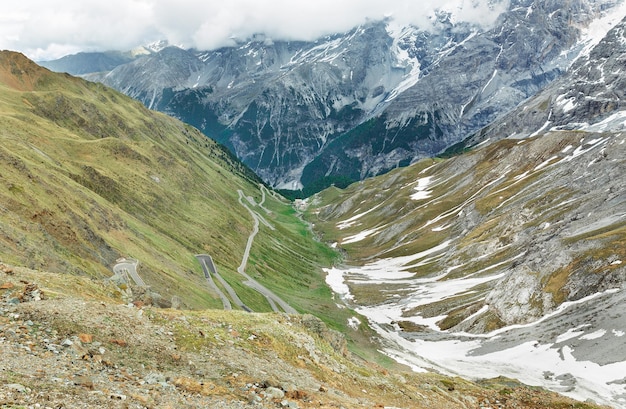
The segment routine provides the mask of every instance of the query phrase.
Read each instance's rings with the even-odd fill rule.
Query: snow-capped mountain
[[[544,90],[523,103],[521,109],[513,111],[466,140],[462,143],[468,147],[488,140],[494,141],[505,137],[522,138],[552,129],[569,130],[618,130],[624,128],[624,90],[626,86],[626,78],[624,62],[626,58],[626,22],[622,20],[611,29],[602,40],[592,50],[586,47],[565,76],[556,81]],[[607,21],[597,23],[606,24]]]
[[[186,50],[168,47],[118,67],[106,74],[89,76],[141,100],[149,107],[159,109],[198,127],[211,137],[225,144],[266,181],[275,187],[294,189],[362,179],[440,152],[500,117],[559,77],[594,38],[601,38],[610,26],[595,27],[593,23],[603,18],[621,18],[626,12],[618,0],[589,0],[557,1],[515,0],[489,30],[451,19],[451,13],[439,12],[433,30],[424,31],[411,26],[401,26],[392,20],[370,22],[348,32],[322,38],[314,42],[293,42],[273,41],[261,35],[235,46],[211,51]]]
[[[602,41],[584,53],[559,80],[470,139],[477,144],[467,153],[443,160],[424,159],[415,165],[355,184],[342,191],[327,191],[308,199],[310,218],[324,239],[340,247],[346,256],[344,264],[328,270],[327,281],[342,300],[365,316],[384,341],[386,354],[419,370],[432,367],[452,374],[480,378],[500,376],[512,377],[581,399],[589,399],[618,408],[626,408],[626,353],[623,347],[626,327],[623,305],[626,298],[626,114],[624,93],[626,46],[626,19],[612,28]]]

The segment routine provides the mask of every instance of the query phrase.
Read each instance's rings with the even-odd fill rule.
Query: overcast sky
[[[126,50],[165,38],[173,44],[207,50],[232,43],[232,37],[244,39],[254,33],[263,33],[273,39],[311,40],[330,33],[345,31],[370,19],[393,18],[402,23],[412,23],[426,29],[435,8],[441,8],[453,13],[456,19],[487,25],[492,24],[503,9],[508,0],[120,0],[17,0],[0,2],[0,48],[19,51],[36,60],[52,59],[81,51]],[[494,2],[499,4],[496,8],[487,5]]]

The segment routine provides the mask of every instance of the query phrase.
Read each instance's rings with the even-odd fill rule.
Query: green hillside
[[[246,305],[255,311],[271,311],[271,306],[262,295],[243,284],[244,277],[237,273],[254,222],[249,211],[239,201],[238,189],[248,197],[248,207],[266,201],[253,209],[265,220],[254,240],[246,272],[299,310],[318,314],[338,328],[347,321],[349,312],[338,312],[324,283],[321,267],[331,264],[336,255],[315,239],[287,201],[279,196],[262,192],[260,180],[222,147],[204,136],[197,130],[167,116],[147,110],[143,105],[101,85],[64,75],[52,73],[16,53],[2,52],[0,58],[0,260],[34,269],[85,276],[100,280],[113,276],[112,267],[120,257],[139,260],[138,273],[152,291],[161,295],[166,305],[176,296],[183,308],[223,308],[220,298],[207,284],[195,254],[204,253],[212,256],[220,273]]]

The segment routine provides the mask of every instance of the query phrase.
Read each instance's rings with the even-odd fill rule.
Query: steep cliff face
[[[116,68],[113,73],[106,74],[97,74],[87,78],[96,78],[103,76],[102,81],[108,85],[121,91],[125,94],[141,101],[149,108],[154,109],[162,102],[164,91],[164,85],[172,89],[183,89],[190,86],[190,82],[193,75],[202,69],[202,63],[191,53],[177,47],[167,47],[157,52]]]
[[[487,125],[514,108],[522,101],[532,96],[561,75],[590,39],[584,30],[607,4],[602,5],[581,1],[569,2],[565,8],[562,2],[511,2],[511,10],[502,15],[499,24],[488,32],[466,27],[458,27],[442,22],[445,29],[438,33],[429,35],[425,45],[415,43],[418,49],[437,49],[435,44],[443,34],[449,42],[436,53],[437,60],[422,68],[422,73],[414,85],[392,99],[382,113],[372,120],[343,135],[337,143],[322,153],[304,170],[303,181],[307,183],[320,177],[329,170],[349,175],[353,179],[374,175],[397,166],[439,153]],[[445,35],[446,29],[457,36]],[[336,164],[342,164],[343,168],[332,168]]]
[[[443,151],[501,116],[560,76],[584,47],[589,24],[606,15],[625,13],[615,0],[590,1],[576,0],[567,2],[519,0],[511,2],[494,27],[486,29],[455,21],[451,14],[442,12],[435,17],[432,30],[423,30],[389,21],[371,22],[348,32],[323,38],[313,42],[279,42],[260,36],[237,46],[208,52],[168,48],[114,69],[110,73],[90,76],[141,100],[146,105],[166,112],[198,127],[207,135],[226,145],[265,180],[276,187],[292,189],[362,179]]]
[[[626,21],[622,20],[612,28],[597,46],[583,53],[566,75],[524,103],[522,109],[513,111],[466,140],[464,144],[469,146],[488,140],[495,140],[505,137],[521,138],[551,129],[572,130],[591,130],[598,131],[621,128],[624,116],[620,112],[624,106],[624,91],[625,85],[624,61],[626,57]]]

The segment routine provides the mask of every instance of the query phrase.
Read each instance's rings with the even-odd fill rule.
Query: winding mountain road
[[[229,299],[226,296],[216,284],[213,279],[211,273],[217,277],[218,276],[216,268],[211,257],[212,256],[200,254],[195,256],[199,262],[202,268],[205,277],[210,287],[218,294],[222,301],[225,310],[231,310],[232,306]]]
[[[259,226],[261,222],[269,228],[275,230],[273,226],[244,202],[244,197],[251,206],[258,206],[268,214],[272,212],[263,207],[266,197],[266,190],[263,185],[261,188],[262,196],[260,203],[256,204],[252,197],[245,196],[242,190],[238,190],[239,203],[248,210],[254,221],[253,230],[248,238],[240,266],[236,270],[246,279],[243,283],[261,294],[265,297],[273,311],[280,312],[279,306],[285,312],[291,314],[299,314],[296,310],[270,290],[261,284],[245,272],[252,245],[259,230]],[[211,256],[204,254],[194,255],[199,262],[208,285],[219,295],[225,310],[232,310],[231,300],[242,309],[249,312],[253,312],[238,296],[233,288],[223,278],[218,272]],[[147,287],[137,272],[138,260],[132,259],[120,259],[113,267],[113,272],[123,278],[128,282],[130,277],[138,286]],[[230,300],[214,281],[214,276],[230,296]]]
[[[137,273],[137,268],[139,264],[139,261],[135,259],[122,259],[113,266],[113,272],[118,275],[123,276],[130,277],[137,285],[142,287],[146,287],[145,283]]]
[[[260,184],[260,188],[262,195],[262,199],[258,205],[258,206],[266,212],[266,214],[271,214],[270,210],[264,207],[265,200],[266,198],[266,192],[276,198],[275,193],[275,192],[270,193],[265,186],[266,185]]]
[[[299,314],[296,310],[275,294],[250,276],[245,271],[251,248],[255,237],[259,230],[260,216],[244,203],[244,197],[251,203],[255,203],[249,198],[245,197],[243,191],[238,190],[240,204],[245,207],[254,219],[254,225],[253,230],[248,239],[247,243],[241,263],[237,270],[240,274],[246,278],[245,284],[265,296],[274,311],[279,312],[279,310],[276,305],[277,304],[281,307],[284,312],[292,314]],[[264,202],[265,196],[265,192],[261,189],[263,196],[262,203]],[[269,225],[269,223],[263,219],[264,224]],[[269,227],[273,229],[273,225]]]
[[[243,283],[265,297],[273,311],[278,312],[283,311],[290,314],[299,314],[296,310],[266,287],[261,284],[245,272],[251,249],[253,243],[256,235],[259,231],[259,226],[261,222],[272,230],[276,230],[271,224],[248,206],[244,201],[244,199],[252,206],[257,206],[264,210],[268,215],[272,212],[263,206],[266,197],[264,187],[261,188],[262,196],[261,202],[257,204],[252,197],[248,197],[244,195],[243,191],[238,190],[239,198],[239,203],[248,210],[254,221],[253,230],[248,238],[240,266],[237,268],[237,272],[247,279]],[[218,272],[211,256],[204,254],[195,255],[202,268],[205,277],[210,287],[218,294],[221,299],[225,310],[232,310],[231,300],[242,309],[249,312],[253,311],[243,303],[234,290],[223,278]],[[219,288],[213,279],[214,276],[219,282],[228,294],[228,296]]]
[[[214,282],[211,276],[214,276],[219,281],[235,304],[245,311],[252,312],[250,308],[244,304],[242,300],[238,296],[233,288],[223,278],[218,272],[211,256],[203,254],[200,254],[195,256],[202,266],[205,277],[209,283],[218,293],[222,299],[224,305],[224,309],[232,309],[230,301]]]

